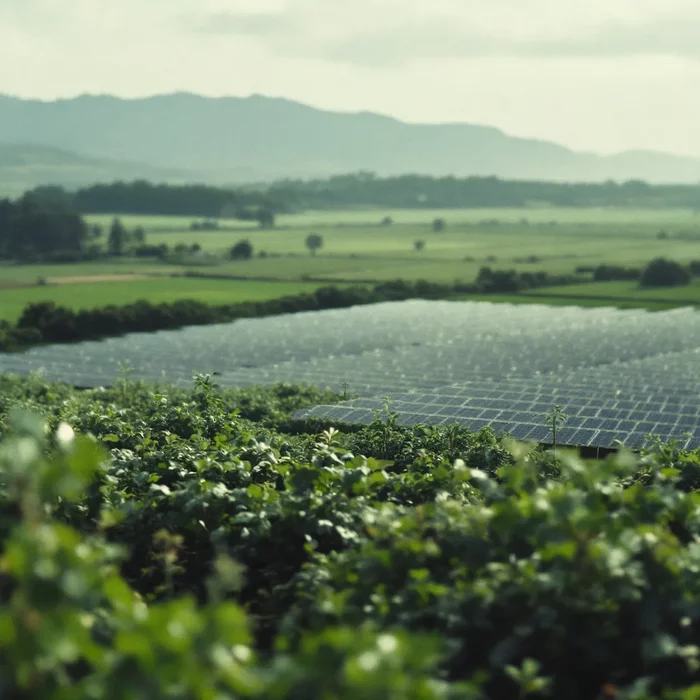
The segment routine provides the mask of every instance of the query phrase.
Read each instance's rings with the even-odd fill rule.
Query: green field
[[[277,216],[277,227],[302,227],[373,226],[389,215],[397,226],[427,224],[437,217],[442,217],[450,224],[475,224],[490,219],[497,219],[504,223],[520,223],[524,218],[533,224],[547,224],[554,222],[561,224],[605,225],[609,224],[667,226],[674,225],[687,226],[693,223],[700,227],[700,218],[691,211],[682,209],[572,208],[559,208],[544,207],[538,208],[420,209],[373,209],[312,211],[299,214]],[[202,217],[119,215],[126,226],[142,226],[148,231],[171,228],[187,230],[193,221],[200,221]],[[112,221],[113,215],[87,215],[88,221],[106,226]],[[250,228],[250,222],[228,219],[220,221],[220,225]]]
[[[66,284],[36,287],[20,287],[0,290],[0,320],[16,321],[27,304],[50,300],[59,305],[75,309],[102,307],[109,305],[122,305],[141,300],[147,300],[155,303],[170,302],[182,299],[193,299],[212,304],[227,304],[245,301],[258,301],[298,294],[316,289],[319,285],[314,283],[294,282],[272,282],[192,279],[188,278],[154,278],[129,281],[113,281]]]
[[[93,277],[119,275],[170,275],[183,269],[176,266],[168,266],[159,262],[138,260],[128,258],[107,262],[98,262],[59,264],[18,265],[14,264],[0,265],[0,286],[15,283],[35,283],[40,277],[47,280],[63,278]]]
[[[223,256],[241,238],[249,238],[257,254],[264,252],[268,257],[245,261],[224,263],[217,268],[220,273],[241,276],[262,276],[298,279],[304,275],[341,280],[425,279],[443,282],[472,281],[482,266],[569,273],[581,265],[595,265],[605,262],[639,266],[660,254],[683,262],[700,257],[700,219],[690,211],[676,210],[567,209],[439,210],[319,212],[280,217],[275,230],[250,229],[243,231],[196,232],[187,230],[190,220],[171,217],[130,217],[127,222],[129,226],[141,225],[146,229],[148,242],[158,244],[199,243],[203,249]],[[310,256],[303,243],[310,232],[320,233],[325,244],[316,256]],[[439,215],[447,220],[447,231],[434,233],[430,222]],[[394,224],[390,226],[377,225],[385,214],[392,216]],[[414,247],[415,240],[425,240],[425,249],[417,253]],[[656,237],[660,230],[666,230],[671,238],[662,241]],[[529,257],[537,258],[536,262],[522,262]],[[479,223],[496,219],[498,224]]]
[[[674,306],[685,305],[700,305],[700,283],[696,279],[691,285],[678,287],[644,289],[634,282],[599,282],[590,284],[572,285],[535,290],[528,292],[528,296],[596,301],[626,301],[632,303],[640,302],[667,303]]]
[[[0,265],[0,318],[14,319],[27,302],[50,299],[74,307],[125,303],[143,298],[153,301],[165,301],[189,296],[205,301],[220,302],[267,298],[313,288],[323,283],[376,282],[399,279],[449,283],[474,281],[481,267],[572,274],[577,267],[604,263],[640,267],[655,257],[663,256],[683,262],[700,259],[700,218],[689,210],[565,209],[529,209],[325,211],[278,217],[276,229],[262,230],[244,222],[223,221],[219,224],[237,229],[208,232],[190,231],[191,217],[121,216],[127,228],[144,227],[148,244],[198,244],[217,258],[206,263],[193,259],[175,264],[126,258],[107,262],[55,265]],[[660,292],[639,290],[634,283],[608,283],[542,290],[515,297],[514,301],[591,305],[610,304],[658,309],[680,304],[700,303],[700,285]],[[228,261],[227,250],[243,237],[251,240],[256,256],[248,261]],[[186,269],[242,279],[234,281],[173,280],[168,277]],[[305,239],[310,232],[322,235],[324,247],[313,257],[305,247]],[[433,232],[432,220],[442,216],[448,224],[445,232]],[[40,277],[50,282],[64,281],[61,285],[10,287],[20,283],[33,285]],[[90,222],[108,226],[113,216],[87,216]],[[392,216],[393,225],[379,225],[384,216]],[[414,245],[417,240],[425,241],[425,249],[417,252]],[[667,232],[668,239],[657,238],[661,229]]]

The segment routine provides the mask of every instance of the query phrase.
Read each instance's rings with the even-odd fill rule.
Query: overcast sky
[[[578,149],[612,152],[630,148],[649,148],[700,156],[700,0],[277,0],[0,0],[0,93],[48,99],[86,93],[109,93],[128,97],[184,90],[210,95],[245,95],[256,93],[286,97],[324,108],[352,111],[373,110],[416,122],[462,121],[497,126],[512,134],[553,140]]]

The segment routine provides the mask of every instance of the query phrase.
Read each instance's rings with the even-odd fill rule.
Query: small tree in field
[[[256,217],[259,223],[262,228],[273,228],[275,225],[275,215],[273,211],[269,206],[266,205],[259,208]]]
[[[247,260],[251,258],[253,254],[253,245],[246,239],[240,241],[233,246],[230,251],[230,258],[236,260],[243,259]]]
[[[307,236],[305,243],[306,247],[310,250],[311,254],[315,256],[317,250],[323,247],[323,238],[318,234],[312,233]]]
[[[133,238],[136,243],[141,244],[145,244],[145,231],[143,227],[136,227],[133,232]]]
[[[423,240],[418,240],[416,241],[415,241],[414,245],[416,252],[420,252],[424,250],[425,248],[425,241]]]
[[[441,218],[436,218],[433,222],[433,229],[435,233],[444,232],[446,228],[446,223],[445,219]]]
[[[116,218],[112,220],[108,241],[108,250],[111,255],[119,256],[123,254],[127,239],[127,232],[120,219]]]

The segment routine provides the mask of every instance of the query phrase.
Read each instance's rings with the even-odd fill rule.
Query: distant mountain
[[[152,178],[158,180],[186,181],[187,177],[177,171],[143,164],[89,157],[51,146],[0,143],[0,196],[20,194],[28,189],[45,184],[56,184],[71,188],[88,185],[97,182],[112,181],[122,179]]]
[[[0,142],[39,144],[68,150],[92,158],[143,162],[164,170],[186,172],[190,180],[217,182],[247,182],[293,177],[319,177],[363,170],[383,176],[410,173],[433,175],[494,175],[502,178],[588,181],[641,179],[653,182],[700,182],[700,160],[652,152],[628,152],[608,157],[576,152],[549,142],[512,137],[494,128],[464,124],[411,124],[373,113],[335,113],[321,110],[283,99],[254,96],[246,98],[209,98],[183,93],[131,100],[105,96],[87,96],[51,102],[34,101],[0,96]],[[145,165],[141,166],[141,177],[152,177]]]

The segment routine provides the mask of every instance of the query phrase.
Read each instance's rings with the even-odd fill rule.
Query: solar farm
[[[31,348],[23,354],[0,354],[0,371],[19,374],[38,372],[45,378],[87,388],[114,384],[128,367],[129,378],[191,386],[193,373],[213,373],[220,386],[254,386],[281,382],[304,383],[345,391],[357,398],[330,406],[319,406],[296,413],[296,418],[317,418],[346,423],[370,423],[389,397],[391,409],[403,424],[461,425],[474,430],[487,426],[519,439],[546,443],[551,435],[545,416],[557,404],[568,417],[556,440],[564,445],[609,449],[622,445],[638,449],[652,436],[689,448],[700,446],[700,313],[688,307],[660,313],[635,310],[412,300],[339,310],[314,312],[148,334],[137,334],[97,342]]]

